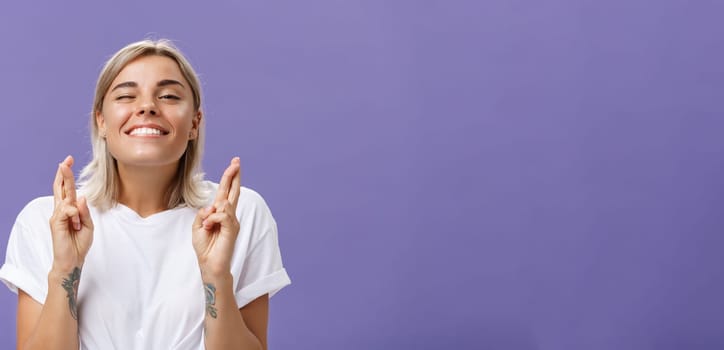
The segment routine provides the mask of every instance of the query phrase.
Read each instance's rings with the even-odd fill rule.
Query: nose
[[[157,115],[157,109],[155,104],[151,101],[144,101],[139,105],[137,110],[137,114],[142,116],[149,115],[153,116]]]

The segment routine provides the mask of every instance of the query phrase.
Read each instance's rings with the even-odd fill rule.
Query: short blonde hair
[[[100,135],[95,114],[101,113],[105,96],[115,78],[127,64],[140,57],[156,55],[170,58],[175,61],[184,77],[188,82],[193,94],[194,111],[198,113],[201,107],[201,91],[198,76],[188,61],[181,52],[171,41],[164,39],[159,40],[144,40],[127,45],[112,56],[105,64],[98,78],[90,121],[91,139],[93,158],[82,170],[79,177],[79,191],[85,195],[89,202],[101,210],[106,210],[115,205],[119,195],[119,178],[116,161],[108,150],[105,139]],[[185,205],[196,208],[204,207],[206,194],[202,186],[203,174],[200,167],[204,140],[204,117],[198,124],[198,134],[196,138],[189,141],[180,162],[175,180],[167,192],[169,208]]]

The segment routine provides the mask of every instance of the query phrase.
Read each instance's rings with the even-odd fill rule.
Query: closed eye
[[[174,95],[166,94],[168,95],[163,95],[158,98],[162,99],[167,99],[180,100],[180,97]]]
[[[116,96],[116,100],[129,99],[131,99],[135,97],[131,95],[122,95],[117,97]]]

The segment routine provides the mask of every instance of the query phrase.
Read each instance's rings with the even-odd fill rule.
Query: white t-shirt
[[[205,297],[198,264],[191,240],[191,226],[197,211],[187,207],[175,208],[143,218],[126,206],[119,204],[104,213],[90,207],[94,228],[94,239],[82,270],[78,294],[79,332],[81,349],[204,349],[203,326],[205,311]],[[270,297],[291,282],[283,266],[278,243],[277,226],[266,203],[259,194],[242,186],[237,209],[240,229],[232,259],[231,271],[237,304],[240,308],[256,298],[268,293]],[[8,244],[5,264],[0,269],[0,279],[15,293],[20,288],[41,304],[45,302],[48,290],[47,279],[53,259],[52,244],[49,221],[54,205],[52,197],[41,197],[30,202],[19,214],[13,227]],[[210,194],[208,204],[214,197],[218,184],[205,182]]]

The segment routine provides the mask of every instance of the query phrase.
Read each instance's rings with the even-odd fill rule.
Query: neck
[[[178,162],[166,165],[149,167],[130,165],[125,165],[118,162],[118,170],[120,182],[119,189],[118,202],[128,207],[133,210],[142,217],[146,217],[159,212],[169,209],[168,206],[170,188],[176,176],[178,166]]]

